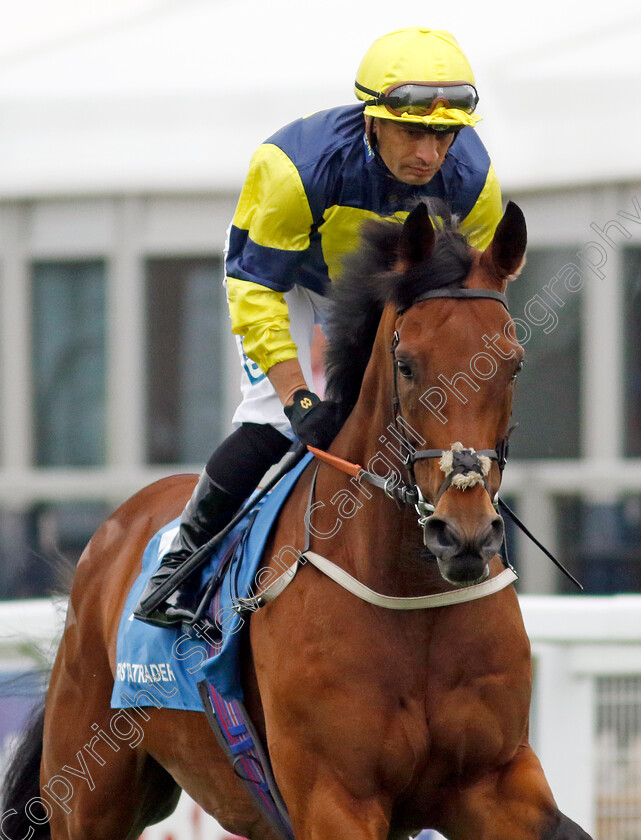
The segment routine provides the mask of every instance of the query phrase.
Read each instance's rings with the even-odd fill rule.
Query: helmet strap
[[[381,92],[370,89],[364,86],[360,85],[358,81],[355,81],[355,87],[361,92],[374,97],[376,99],[382,96]]]
[[[374,130],[374,122],[375,118],[367,115],[365,115],[365,131],[367,139],[372,149],[376,153],[378,153],[377,148],[377,138],[376,133]]]

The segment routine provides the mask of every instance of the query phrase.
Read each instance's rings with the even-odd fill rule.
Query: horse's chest
[[[522,656],[508,658],[504,661],[500,650],[487,651],[482,659],[465,663],[456,661],[456,656],[443,657],[440,664],[432,668],[413,700],[408,697],[399,703],[390,732],[395,733],[387,740],[388,754],[384,756],[385,765],[396,768],[396,777],[414,776],[414,784],[427,784],[435,789],[456,779],[460,784],[472,780],[480,775],[509,761],[527,736],[531,685],[529,658],[525,647]]]
[[[464,788],[510,761],[524,740],[527,724],[527,697],[507,686],[472,683],[450,692],[439,694],[421,710],[408,704],[398,712],[386,733],[388,737],[380,741],[381,747],[379,768],[386,774],[385,784],[404,816],[414,815],[419,823],[427,824],[438,817],[442,797],[454,788]]]

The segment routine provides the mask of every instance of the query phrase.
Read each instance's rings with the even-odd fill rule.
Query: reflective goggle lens
[[[401,116],[405,114],[417,116],[426,116],[431,114],[438,105],[442,105],[448,108],[456,109],[471,114],[475,109],[478,102],[478,95],[474,86],[468,83],[458,83],[445,85],[421,83],[406,83],[400,85],[392,86],[375,100],[375,104],[386,106],[387,110],[396,116]]]

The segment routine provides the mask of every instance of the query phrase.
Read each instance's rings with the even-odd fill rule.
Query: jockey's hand
[[[321,449],[327,449],[340,429],[337,407],[335,403],[328,401],[323,401],[314,393],[304,389],[300,389],[295,392],[293,399],[293,404],[284,406],[284,411],[291,424],[293,430],[301,443]]]

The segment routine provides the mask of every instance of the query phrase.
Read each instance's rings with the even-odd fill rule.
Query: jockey
[[[179,623],[196,607],[194,585],[188,580],[154,611],[145,610],[144,601],[199,547],[224,528],[269,468],[280,460],[295,440],[326,449],[338,431],[332,404],[313,394],[310,353],[314,324],[322,323],[328,306],[327,289],[340,273],[342,258],[357,247],[359,225],[367,218],[404,217],[421,198],[434,197],[444,200],[460,221],[460,229],[472,245],[483,250],[489,243],[502,214],[500,188],[488,155],[474,129],[478,96],[471,67],[451,33],[415,26],[391,33],[375,41],[363,59],[354,82],[358,104],[333,108],[290,123],[262,144],[254,154],[230,230],[226,253],[226,286],[233,332],[237,337],[242,369],[242,401],[234,416],[235,431],[212,454],[184,511],[179,530],[143,594],[135,616],[161,626]]]

